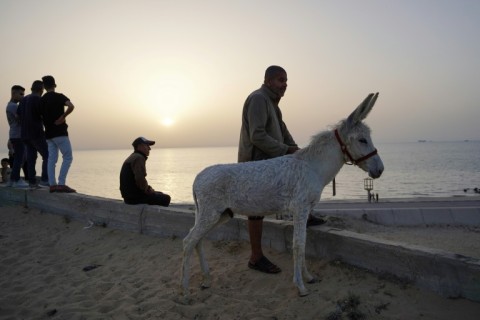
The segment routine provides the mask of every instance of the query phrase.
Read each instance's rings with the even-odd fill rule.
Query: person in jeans
[[[171,199],[169,195],[154,190],[148,183],[146,179],[146,161],[149,155],[152,146],[156,143],[143,137],[139,137],[133,141],[134,152],[125,160],[122,166],[120,174],[120,188],[121,194],[126,204],[144,204],[165,206],[165,207],[169,206]]]
[[[26,149],[26,157],[29,186],[32,188],[36,188],[40,186],[49,186],[47,170],[48,160],[48,148],[42,121],[39,110],[39,103],[44,90],[43,81],[37,80],[33,82],[31,89],[32,93],[24,97],[20,102],[17,112],[21,126],[21,137]],[[36,167],[37,151],[42,156],[42,166],[41,179],[39,184],[37,183],[36,174]]]
[[[11,89],[11,98],[6,107],[6,114],[9,127],[9,140],[12,146],[13,152],[13,157],[12,170],[9,185],[20,188],[25,188],[29,186],[26,183],[20,179],[20,171],[24,164],[25,146],[21,138],[21,128],[17,113],[18,105],[24,95],[25,89],[19,85],[14,85]]]
[[[46,92],[40,99],[40,112],[45,129],[45,135],[47,140],[48,150],[48,177],[50,188],[50,192],[64,192],[71,193],[76,191],[66,185],[66,178],[70,167],[73,160],[72,149],[68,134],[68,126],[66,122],[66,117],[72,113],[75,107],[68,97],[60,93],[55,92],[56,86],[54,77],[48,75],[41,78],[42,79]],[[63,158],[58,178],[58,185],[56,178],[55,171],[59,150]],[[67,108],[65,111],[65,105]]]

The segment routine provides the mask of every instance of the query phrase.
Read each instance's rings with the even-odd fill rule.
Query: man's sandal
[[[263,256],[255,263],[248,262],[248,267],[255,270],[266,273],[270,273],[273,274],[281,272],[281,269],[277,266],[271,262],[264,256]]]

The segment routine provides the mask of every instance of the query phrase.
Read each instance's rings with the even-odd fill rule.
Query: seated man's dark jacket
[[[125,161],[122,166],[120,174],[120,188],[121,194],[124,199],[128,199],[132,200],[142,198],[146,194],[149,187],[148,183],[146,179],[146,164],[147,156],[142,153],[138,151],[134,151]]]

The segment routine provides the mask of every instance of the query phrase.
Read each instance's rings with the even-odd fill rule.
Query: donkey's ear
[[[347,124],[351,126],[353,126],[365,119],[373,107],[378,97],[379,93],[378,92],[374,94],[370,93],[363,101],[350,115],[347,119]]]

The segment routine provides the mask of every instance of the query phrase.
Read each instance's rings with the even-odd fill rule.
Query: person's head
[[[1,159],[1,166],[2,168],[6,168],[8,167],[10,163],[8,158],[5,158]]]
[[[272,65],[267,68],[265,72],[264,83],[266,86],[279,95],[279,97],[283,97],[287,87],[287,74],[285,70],[280,66]]]
[[[11,101],[16,103],[20,101],[23,97],[26,89],[19,85],[13,85],[11,89]]]
[[[143,137],[138,137],[132,142],[132,146],[133,146],[135,151],[138,151],[148,156],[150,152],[151,146],[155,144],[155,141],[152,141],[147,139]]]
[[[32,85],[31,89],[32,93],[38,94],[41,95],[43,94],[44,88],[43,82],[40,80],[35,80]]]
[[[54,77],[50,75],[48,75],[43,77],[42,78],[42,79],[45,90],[49,91],[50,90],[54,90],[56,87],[56,85]]]

